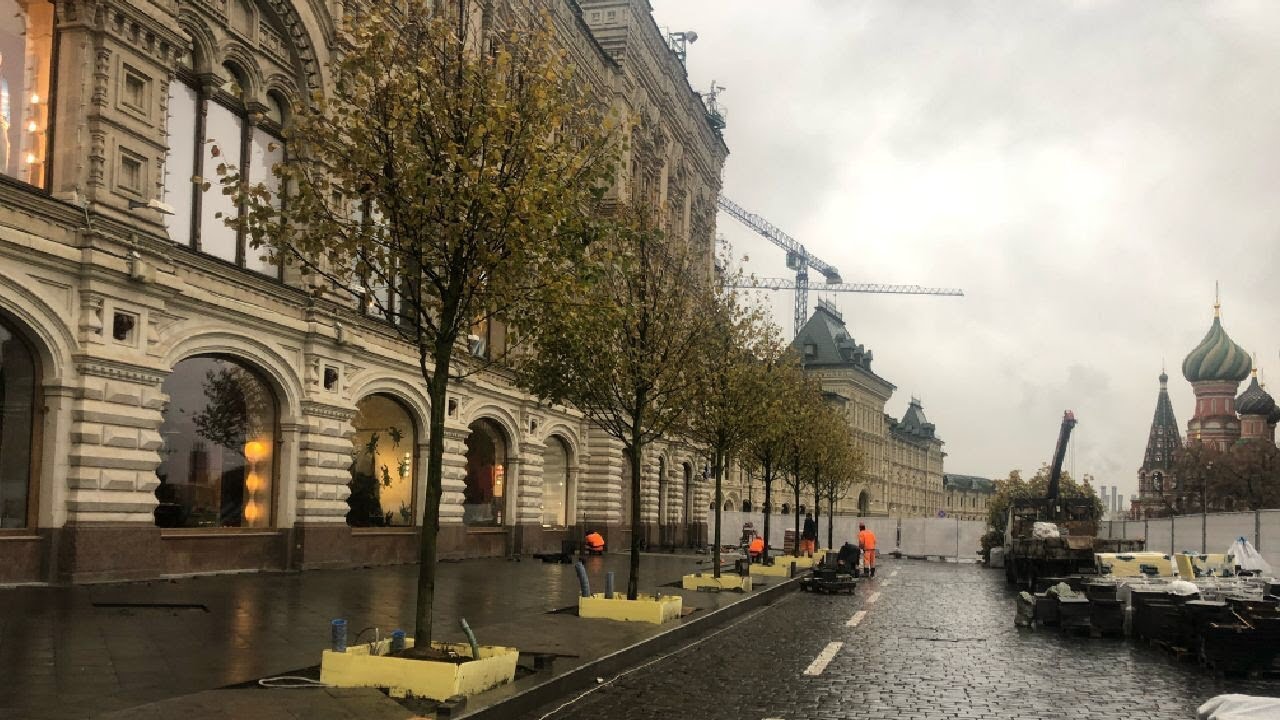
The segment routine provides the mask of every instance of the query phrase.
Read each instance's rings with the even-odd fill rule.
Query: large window
[[[44,0],[0,0],[0,173],[40,187],[45,186],[49,136],[54,16],[54,5]]]
[[[275,397],[269,387],[254,370],[230,358],[199,356],[180,361],[165,381],[162,389],[170,398],[163,412],[161,464],[156,471],[161,483],[155,494],[161,503],[155,513],[156,524],[162,527],[269,527],[272,523],[276,421]]]
[[[569,479],[568,448],[561,439],[553,436],[546,444],[543,468],[542,522],[544,526],[562,527],[567,525]]]
[[[0,528],[23,528],[29,526],[31,469],[33,460],[34,413],[37,385],[35,358],[29,348],[18,336],[15,330],[0,317]]]
[[[491,421],[481,419],[470,426],[471,431],[466,441],[466,473],[464,495],[464,523],[471,526],[498,526],[504,523],[508,490],[506,477],[507,447],[503,431]]]
[[[354,420],[353,451],[347,521],[349,525],[361,527],[408,526],[414,523],[414,492],[416,433],[412,418],[400,403],[384,395],[372,395],[358,402]]]
[[[231,64],[223,66],[222,74],[230,79],[222,88],[203,88],[197,84],[192,69],[195,58],[189,58],[170,84],[167,126],[168,151],[165,174],[165,201],[175,213],[164,218],[171,241],[272,277],[280,277],[280,264],[265,260],[266,248],[250,248],[248,235],[243,230],[226,225],[226,220],[239,217],[242,211],[233,196],[224,194],[218,170],[220,165],[236,166],[251,183],[263,183],[273,190],[279,186],[271,168],[284,159],[285,149],[280,134],[285,116],[285,101],[275,93],[266,94],[267,113],[251,122],[242,95],[247,84],[241,71]]]

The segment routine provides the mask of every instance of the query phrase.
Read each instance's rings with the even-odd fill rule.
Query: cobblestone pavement
[[[679,651],[610,681],[558,710],[549,707],[528,716],[527,720],[633,720],[686,717],[702,720],[829,720],[857,718],[903,720],[1073,719],[1162,720],[1193,717],[1200,702],[1223,691],[1280,696],[1280,681],[1229,682],[1218,685],[1191,663],[1181,664],[1157,649],[1138,646],[1128,640],[1063,637],[1050,629],[1015,629],[1013,595],[1004,589],[1003,574],[971,565],[903,561],[882,563],[876,579],[864,581],[855,596],[813,596],[799,592]]]
[[[346,617],[353,644],[360,629],[411,627],[417,565],[336,571],[313,571],[291,574],[244,574],[119,584],[66,587],[24,587],[0,589],[0,720],[55,720],[90,717],[314,666],[327,643],[331,618]],[[494,559],[441,564],[437,589],[436,638],[463,641],[456,619],[464,616],[482,641],[565,655],[555,663],[558,673],[661,632],[660,626],[594,621],[588,633],[575,615],[547,613],[576,603],[578,587],[573,565]],[[742,595],[685,593],[663,585],[706,566],[706,556],[642,556],[642,590],[685,595],[685,605],[707,610],[741,599]],[[594,587],[602,587],[606,570],[615,571],[619,588],[626,586],[627,556],[611,555],[586,559]]]

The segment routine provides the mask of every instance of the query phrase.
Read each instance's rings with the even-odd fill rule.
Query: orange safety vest
[[[586,541],[590,549],[595,550],[601,550],[604,548],[605,544],[604,538],[597,532],[592,532],[586,537]]]
[[[864,529],[858,533],[858,539],[860,547],[865,551],[868,550],[875,550],[876,546],[876,541],[874,533],[872,531]]]
[[[760,537],[756,537],[749,543],[749,553],[753,555],[758,555],[762,553],[764,549],[764,540]]]

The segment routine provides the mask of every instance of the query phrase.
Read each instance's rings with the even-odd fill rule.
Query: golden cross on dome
[[[1221,306],[1220,301],[1219,285],[1218,281],[1215,281],[1215,301],[1214,306],[1215,318],[1220,318],[1220,310]]]

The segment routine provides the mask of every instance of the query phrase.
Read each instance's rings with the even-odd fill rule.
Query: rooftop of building
[[[943,484],[944,490],[965,491],[971,491],[983,493],[995,493],[995,482],[988,478],[977,476],[954,474],[943,474]]]

